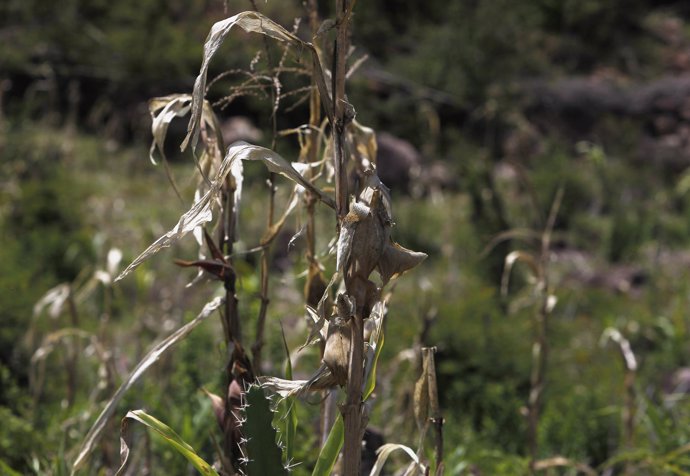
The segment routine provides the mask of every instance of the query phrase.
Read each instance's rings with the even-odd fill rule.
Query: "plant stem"
[[[253,362],[253,370],[257,376],[262,374],[261,368],[262,362],[262,350],[264,343],[264,334],[267,311],[270,300],[268,295],[269,291],[269,261],[270,243],[263,248],[261,255],[260,271],[261,277],[261,293],[260,298],[261,302],[258,316],[255,341],[252,346]],[[269,193],[269,209],[267,223],[267,229],[271,228],[274,220],[275,198],[274,173],[270,173],[268,181]]]
[[[550,252],[551,236],[554,228],[557,215],[562,201],[564,191],[561,186],[557,192],[551,207],[544,231],[542,235],[538,269],[539,273],[537,286],[542,298],[535,316],[536,331],[537,335],[533,347],[533,364],[530,382],[530,393],[528,403],[528,443],[530,455],[529,470],[534,475],[538,452],[538,426],[548,358],[548,319],[552,307],[551,298],[551,290],[547,272]]]
[[[349,46],[349,32],[351,8],[354,4],[352,0],[336,0],[337,32],[334,49],[332,78],[333,82],[332,92],[333,96],[334,122],[332,128],[334,139],[334,153],[336,208],[339,226],[348,211],[348,180],[346,168],[345,145],[345,130],[348,122],[352,118],[347,116],[345,93],[346,65]],[[359,476],[361,460],[362,424],[363,343],[363,313],[359,309],[350,320],[351,338],[346,400],[341,410],[344,422],[344,448],[343,452],[344,476]],[[347,293],[352,296],[359,294],[348,288]]]

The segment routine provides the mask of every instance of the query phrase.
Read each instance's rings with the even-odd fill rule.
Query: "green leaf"
[[[117,476],[123,473],[127,466],[132,438],[129,428],[130,420],[135,420],[154,430],[163,437],[165,442],[183,456],[203,475],[212,475],[219,476],[215,470],[195,452],[193,448],[184,441],[176,432],[159,420],[142,410],[129,411],[122,421],[121,428],[121,459],[122,463],[116,475]]]
[[[344,440],[344,426],[342,416],[340,413],[336,419],[330,432],[326,442],[322,448],[318,458],[317,463],[312,473],[312,476],[329,476],[331,473],[337,458],[342,448]]]
[[[284,467],[282,461],[282,453],[276,442],[276,429],[272,426],[273,414],[269,406],[269,402],[260,386],[251,386],[244,396],[247,404],[243,407],[246,419],[242,426],[243,434],[247,441],[246,446],[247,457],[246,474],[253,476],[264,476],[287,475],[287,471]]]
[[[377,363],[383,347],[385,340],[384,331],[382,326],[377,339],[376,349],[372,365],[371,370],[368,375],[363,394],[363,401],[366,401],[373,392],[375,388],[376,382],[376,377]]]

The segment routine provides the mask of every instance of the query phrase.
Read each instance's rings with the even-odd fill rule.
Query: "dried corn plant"
[[[426,254],[404,248],[392,239],[394,225],[390,192],[377,176],[375,132],[355,121],[355,108],[346,99],[345,80],[360,61],[348,69],[350,54],[349,31],[355,1],[336,0],[335,19],[319,23],[316,1],[307,2],[312,41],[306,41],[256,11],[243,12],[214,24],[205,42],[201,68],[192,92],[153,99],[150,103],[153,139],[151,161],[158,155],[166,163],[163,146],[171,120],[190,114],[187,136],[180,147],[193,149],[196,166],[196,188],[193,202],[174,227],[143,251],[115,280],[120,281],[151,256],[192,233],[200,246],[196,259],[175,260],[179,266],[199,269],[193,285],[209,277],[219,282],[224,294],[210,301],[198,316],[154,347],[128,377],[102,411],[85,440],[72,468],[78,470],[92,451],[122,395],[139,379],[145,370],[209,316],[219,311],[227,354],[227,392],[221,396],[208,393],[224,438],[218,456],[221,474],[283,474],[292,463],[290,455],[296,419],[279,438],[287,458],[257,458],[256,441],[275,446],[275,434],[265,413],[263,392],[253,390],[255,383],[289,401],[287,414],[296,397],[317,391],[327,396],[322,413],[323,445],[313,474],[330,474],[342,447],[342,475],[359,475],[363,434],[369,417],[366,402],[375,388],[377,361],[384,343],[384,322],[387,312],[383,291],[388,283],[425,260]],[[323,362],[306,381],[294,381],[286,370],[287,379],[262,375],[264,330],[269,302],[269,248],[289,218],[294,213],[306,214],[305,227],[297,233],[306,237],[305,317],[311,330],[304,345],[318,345]],[[260,306],[253,346],[245,346],[247,317],[239,314],[235,244],[241,231],[238,220],[242,205],[243,161],[263,162],[269,174],[266,231],[250,251],[260,252]],[[224,108],[241,95],[262,95],[271,100],[273,120],[273,146],[266,148],[244,142],[224,144],[214,106]],[[210,62],[233,29],[238,28],[279,42],[281,58],[273,64],[269,48],[264,45],[268,68],[259,72],[254,61],[248,71],[231,71],[209,82],[207,78]],[[131,419],[154,429],[203,473],[213,471],[163,423],[139,410],[129,413],[122,423],[122,473],[129,459],[131,438],[127,429]],[[309,103],[309,123],[284,131],[276,131],[275,120],[283,99],[300,96]],[[318,250],[314,209],[324,205],[332,209],[335,233],[327,250]],[[431,411],[427,419],[440,427],[432,354],[422,379]],[[205,98],[209,87],[228,76],[244,78],[224,98],[212,105]],[[274,150],[277,136],[297,136],[300,154],[294,161],[286,159]],[[289,74],[308,79],[307,84],[292,91],[283,91],[281,76]],[[288,179],[289,199],[281,211],[274,200],[275,188],[285,186],[280,176]],[[442,467],[442,445],[437,437],[437,467]],[[332,68],[325,68],[324,51],[331,52]],[[331,410],[336,399],[342,400],[337,418]],[[417,454],[417,470],[425,468]],[[172,187],[178,188],[167,167]],[[382,456],[395,448],[382,449]]]

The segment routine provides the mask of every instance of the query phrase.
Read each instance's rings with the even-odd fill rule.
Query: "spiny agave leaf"
[[[53,319],[58,318],[63,308],[69,297],[71,290],[69,283],[62,283],[52,288],[34,304],[33,311],[34,316],[38,315],[49,305],[48,315]]]
[[[107,403],[87,434],[72,468],[73,475],[83,464],[102,434],[108,420],[115,410],[122,397],[140,378],[147,369],[152,365],[173,346],[183,339],[197,326],[207,318],[224,303],[224,298],[218,297],[205,305],[201,312],[191,321],[181,327],[168,337],[153,347],[137,365],[123,382],[113,396]]]
[[[281,451],[277,444],[275,429],[272,425],[273,417],[269,402],[260,386],[251,386],[244,395],[246,404],[242,407],[245,414],[245,420],[242,426],[242,431],[247,441],[245,445],[248,460],[246,467],[248,475],[256,476],[287,475],[287,470],[283,467]]]
[[[501,293],[503,296],[507,296],[511,272],[515,263],[519,261],[526,263],[532,272],[534,277],[537,278],[540,274],[540,268],[534,256],[529,253],[522,251],[513,251],[506,256],[504,270],[501,282]]]
[[[377,451],[378,457],[370,473],[370,476],[377,476],[380,474],[383,467],[388,458],[394,451],[399,450],[404,451],[418,468],[420,474],[424,474],[426,469],[412,449],[407,446],[400,444],[393,444],[389,443],[381,446]]]
[[[333,425],[325,443],[322,448],[315,467],[311,476],[330,476],[336,461],[344,443],[344,426],[342,416],[343,415],[339,413]]]
[[[122,475],[127,466],[130,449],[132,442],[132,433],[129,428],[130,420],[136,421],[155,431],[162,436],[165,442],[183,456],[203,475],[212,475],[219,476],[212,466],[200,457],[191,446],[184,441],[177,433],[161,421],[141,410],[128,411],[126,416],[122,419],[121,428],[121,465],[115,476]]]
[[[311,45],[303,41],[267,17],[255,11],[245,11],[214,24],[205,41],[201,69],[195,81],[193,93],[192,114],[188,127],[188,133],[181,147],[183,151],[191,143],[193,148],[198,141],[199,131],[199,122],[201,117],[203,97],[205,93],[208,69],[211,60],[233,27],[237,26],[248,32],[259,33],[298,48],[313,49]]]

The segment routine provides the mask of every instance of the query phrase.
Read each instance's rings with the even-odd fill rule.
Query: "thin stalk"
[[[261,290],[260,299],[261,303],[257,322],[255,342],[252,346],[253,362],[253,368],[256,375],[261,375],[262,357],[262,350],[264,343],[264,338],[265,324],[268,306],[270,302],[269,295],[269,261],[270,245],[267,245],[262,249],[260,262]],[[267,229],[271,228],[274,220],[275,206],[275,188],[274,184],[275,174],[270,172],[268,181],[269,193],[269,210],[267,222]]]
[[[68,387],[67,400],[69,408],[73,405],[76,394],[77,380],[78,351],[73,337],[69,339],[70,344],[67,351],[68,357],[67,367]],[[72,286],[70,286],[67,300],[69,308],[69,312],[71,320],[72,328],[79,329],[79,316],[74,298]]]
[[[532,350],[533,365],[530,381],[530,393],[528,403],[528,442],[530,457],[529,467],[531,474],[535,473],[538,454],[538,427],[542,404],[548,356],[548,319],[553,305],[550,285],[547,272],[552,233],[563,196],[563,187],[558,190],[551,207],[544,231],[542,235],[541,248],[539,259],[537,288],[541,294],[541,300],[535,317],[536,335]]]
[[[334,138],[334,154],[336,209],[339,225],[348,212],[348,188],[345,149],[345,128],[349,119],[345,97],[346,64],[350,41],[349,32],[352,8],[355,3],[351,0],[336,0],[336,17],[337,32],[334,48],[332,77],[333,81],[332,90],[333,96],[334,122],[331,127]],[[363,344],[363,313],[359,309],[350,320],[351,338],[346,401],[341,408],[344,424],[344,448],[343,452],[344,476],[356,476],[360,475],[361,457],[362,425]],[[347,289],[349,295],[357,295],[351,289]]]

